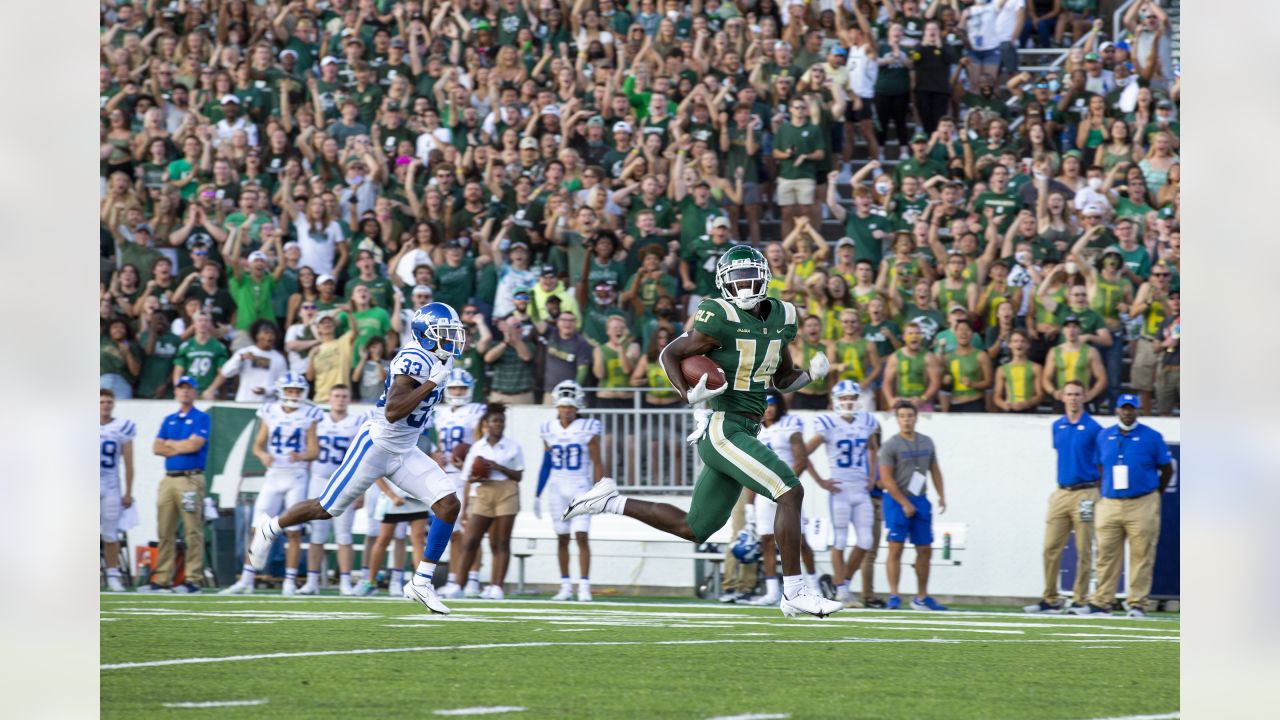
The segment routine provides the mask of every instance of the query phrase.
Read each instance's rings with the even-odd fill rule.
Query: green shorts
[[[800,484],[792,469],[756,437],[761,427],[759,423],[734,413],[714,412],[711,416],[708,430],[698,442],[697,450],[704,466],[695,484],[686,522],[694,533],[696,542],[701,543],[725,525],[744,487],[775,501],[792,487]]]

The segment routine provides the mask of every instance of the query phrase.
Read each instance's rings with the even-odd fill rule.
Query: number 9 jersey
[[[759,307],[767,311],[763,320],[747,310],[741,309],[722,299],[710,298],[702,301],[696,310],[693,329],[719,342],[719,347],[707,353],[708,357],[723,369],[729,389],[709,402],[712,410],[740,412],[753,416],[762,416],[766,406],[766,393],[788,344],[797,335],[797,313],[793,304],[772,298],[765,299]]]
[[[379,447],[394,453],[403,453],[416,447],[418,440],[431,416],[433,408],[443,399],[445,391],[443,386],[436,387],[409,415],[393,423],[386,419],[385,408],[389,391],[395,377],[401,375],[408,376],[419,384],[427,382],[433,368],[442,361],[452,369],[453,357],[443,361],[418,347],[407,347],[400,350],[390,362],[383,393],[370,415],[369,425],[371,441]]]

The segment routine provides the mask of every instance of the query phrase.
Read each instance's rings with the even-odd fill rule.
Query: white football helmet
[[[472,376],[468,371],[460,369],[454,369],[450,373],[445,384],[445,400],[450,406],[459,407],[472,402],[475,382]],[[464,392],[456,392],[460,387]]]
[[[289,409],[294,409],[306,402],[310,389],[309,383],[302,374],[286,373],[276,380],[276,395],[282,407]]]
[[[838,414],[845,417],[849,417],[855,414],[858,408],[858,401],[861,393],[859,384],[851,380],[840,380],[834,387],[831,394],[832,408]]]
[[[566,380],[557,384],[553,390],[554,405],[557,407],[566,406],[570,406],[580,409],[585,408],[585,392],[579,384],[572,380]]]

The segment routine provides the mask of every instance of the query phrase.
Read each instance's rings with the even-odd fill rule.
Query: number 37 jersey
[[[794,305],[774,298],[766,298],[760,304],[768,309],[763,321],[750,311],[741,309],[722,299],[712,298],[702,300],[696,311],[693,328],[700,333],[714,339],[720,345],[706,356],[723,369],[729,389],[709,402],[712,410],[741,412],[755,416],[762,416],[766,406],[766,393],[783,353],[788,351],[788,344],[797,334],[797,314]]]
[[[602,436],[602,425],[600,419],[579,417],[575,419],[568,427],[564,427],[558,418],[548,420],[540,426],[540,436],[547,445],[551,471],[549,481],[574,481],[586,480],[589,484],[593,479],[593,468],[588,449],[591,439]]]
[[[444,396],[444,387],[437,387],[408,415],[395,422],[388,421],[385,413],[387,400],[392,384],[397,376],[408,376],[420,385],[427,382],[433,368],[443,361],[451,369],[453,358],[442,361],[420,348],[407,347],[400,350],[390,362],[382,396],[378,400],[369,420],[370,437],[375,445],[390,452],[403,453],[416,447],[419,438],[432,414],[432,410]]]
[[[869,477],[868,443],[879,427],[874,415],[864,411],[859,411],[849,420],[832,411],[817,416],[811,421],[813,432],[823,437],[832,480],[845,486],[855,481],[861,487]]]
[[[306,451],[307,439],[307,431],[322,418],[323,412],[318,408],[311,406],[302,406],[290,411],[284,410],[278,402],[269,402],[262,405],[256,413],[259,419],[268,429],[266,448],[272,459],[271,469],[307,469],[309,461],[295,461],[290,459],[290,453],[302,453]]]

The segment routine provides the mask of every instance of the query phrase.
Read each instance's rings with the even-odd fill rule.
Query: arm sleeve
[[[548,480],[551,470],[550,455],[549,451],[544,450],[538,481],[535,493],[535,497],[539,497],[543,491]]]

